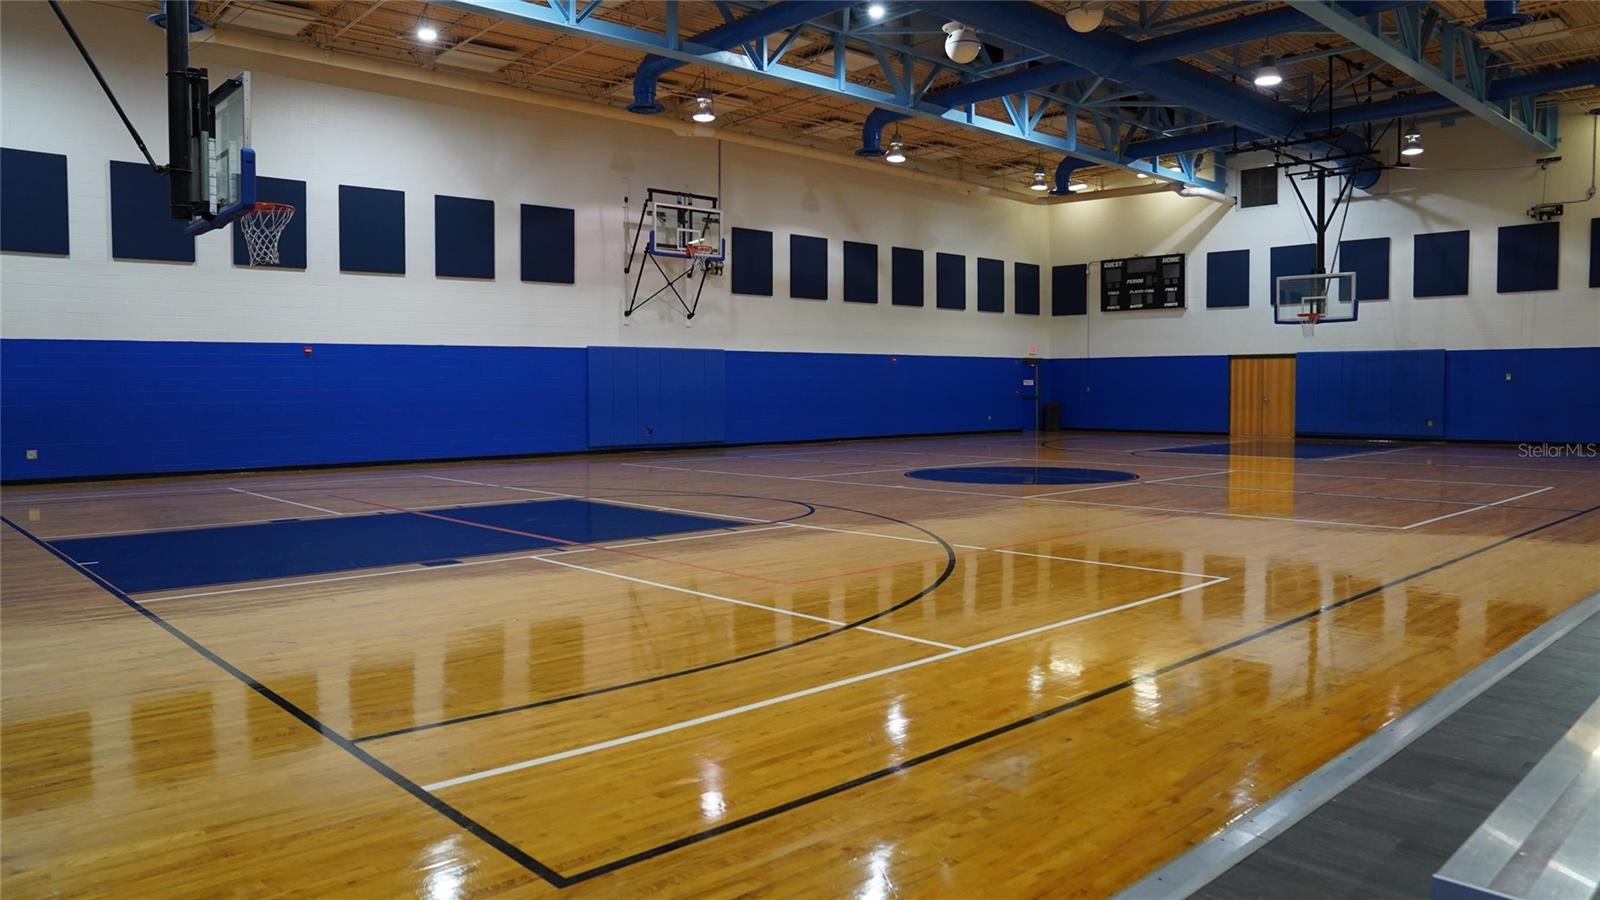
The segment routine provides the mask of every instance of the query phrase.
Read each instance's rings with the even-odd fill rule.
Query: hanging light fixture
[[[1139,179],[1146,179],[1150,177],[1148,173],[1142,172],[1136,172],[1136,177]]]
[[[1074,181],[1069,184],[1069,191],[1076,193],[1086,191],[1090,189],[1090,185],[1088,183],[1080,181]]]
[[[422,41],[427,43],[431,43],[437,40],[439,36],[437,29],[427,24],[419,24],[415,32],[417,38]]]
[[[885,17],[887,10],[884,4],[880,2],[870,2],[866,8],[866,12],[869,18],[874,21],[882,20]]]
[[[1410,157],[1418,156],[1424,153],[1425,149],[1422,141],[1422,137],[1414,123],[1403,136],[1400,155]]]
[[[1040,192],[1048,191],[1050,187],[1047,173],[1042,163],[1037,163],[1032,175],[1032,180],[1028,188],[1033,191]]]
[[[704,88],[697,94],[695,102],[696,106],[691,118],[697,123],[710,123],[715,121],[716,117],[713,96],[709,90]]]
[[[907,158],[904,148],[904,143],[897,130],[895,134],[889,142],[887,152],[884,158],[887,163],[899,165],[905,162]]]
[[[1257,87],[1274,87],[1280,85],[1283,80],[1282,74],[1276,64],[1275,57],[1264,54],[1252,80]]]

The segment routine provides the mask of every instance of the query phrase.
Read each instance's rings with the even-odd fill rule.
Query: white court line
[[[539,558],[545,555],[572,554],[594,552],[594,547],[553,551],[549,554],[539,554],[460,562],[447,566],[420,567],[289,582],[283,582],[247,587],[181,594],[138,598],[140,604],[226,595],[308,586],[363,579],[441,572],[466,567],[498,564]]]
[[[1151,480],[1145,480],[1125,481],[1060,491],[1034,494],[1028,496],[1035,499],[1061,496],[1065,494],[1072,494],[1121,487],[1129,487],[1144,484],[1161,484],[1184,479],[1226,474],[1230,471],[1225,469]]]
[[[424,785],[423,790],[432,792],[592,753],[691,728],[903,671],[1131,609],[1194,590],[1230,580],[1220,576],[1208,576],[1208,581],[1038,627],[884,668],[690,719],[559,752]]]
[[[1320,457],[1319,461],[1332,461],[1362,457],[1367,457],[1408,451],[1420,448],[1414,446],[1405,446],[1386,450],[1366,451],[1361,451],[1329,457]]]
[[[22,504],[33,502],[42,503],[100,499],[117,499],[155,497],[200,496],[221,493],[230,486],[219,482],[191,490],[153,491],[105,491],[93,493],[56,492],[47,494],[41,493],[14,493],[22,487],[12,488],[11,502]],[[327,487],[340,488],[348,485],[307,482],[273,482],[269,485],[261,485],[262,479],[254,479],[250,483],[279,489],[288,488],[309,490]],[[341,474],[337,477],[365,483],[371,481],[406,478],[425,477],[414,474],[397,475],[376,475],[365,477],[349,474]]]
[[[641,546],[649,546],[661,544],[721,537],[728,537],[751,534],[776,530],[787,527],[787,523],[777,523],[767,527],[722,531],[706,534],[699,534],[681,537],[638,541],[630,543],[605,545],[603,549],[623,549]]]
[[[1128,564],[1116,563],[1036,553],[1010,549],[996,548],[990,552],[1072,562],[1100,566],[1202,578],[1220,577],[1206,574]]]
[[[335,516],[342,516],[343,513],[299,502],[237,488],[227,488],[233,492],[313,510]]]
[[[721,602],[763,610],[779,614],[837,626],[846,626],[847,622],[803,613],[749,601],[736,599],[599,569],[564,562],[544,556],[537,558],[540,562],[594,574],[607,576],[635,583]],[[954,645],[904,634],[861,626],[856,630],[942,648],[949,650],[960,649]]]
[[[830,477],[836,478],[874,474],[903,473],[914,469],[919,471],[924,470],[967,467],[973,465],[971,462],[961,462],[927,466],[915,464],[893,468],[884,468],[847,472],[834,472],[805,476],[793,476],[799,480],[809,480]],[[1029,457],[997,457],[993,458],[984,458],[984,462],[1006,462],[1031,461]]]
[[[908,485],[891,485],[862,482],[833,481],[816,476],[803,479],[797,477],[717,471],[644,464],[625,464],[648,468],[743,477],[752,477],[839,484],[847,486],[943,493],[964,496],[977,496],[1020,501],[1030,501],[1160,512],[1164,513],[1293,522],[1304,524],[1314,524],[1387,530],[1401,530],[1404,526],[1292,517],[1262,515],[1180,508],[1107,503],[1034,495],[1017,495],[932,488]]]
[[[1545,487],[1502,500],[1439,516],[1419,522],[1404,526],[1401,530],[1408,530],[1496,506],[1511,502],[1551,490],[1551,487]]]

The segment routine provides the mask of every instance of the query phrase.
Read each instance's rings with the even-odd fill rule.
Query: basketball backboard
[[[253,209],[256,201],[255,152],[251,145],[250,72],[244,71],[228,79],[209,93],[202,120],[193,131],[195,169],[192,193],[198,209],[188,229],[191,234],[200,234],[226,225]]]
[[[725,243],[722,224],[722,211],[714,206],[715,200],[708,201],[688,194],[666,200],[650,199],[650,228],[647,250],[651,255],[686,258],[692,256],[703,261],[720,262],[725,258]]]
[[[1279,276],[1276,281],[1273,302],[1274,324],[1303,325],[1314,315],[1314,322],[1328,323],[1351,322],[1357,320],[1356,273],[1319,274]]]

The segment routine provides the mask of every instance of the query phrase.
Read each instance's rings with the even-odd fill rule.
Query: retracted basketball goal
[[[668,294],[675,298],[689,320],[694,319],[707,277],[721,274],[726,256],[726,241],[723,234],[723,213],[717,197],[663,189],[647,189],[646,199],[631,237],[624,274],[635,274],[623,316],[628,317],[651,301]],[[645,295],[646,259],[664,282]],[[688,286],[698,278],[698,282],[691,293]]]

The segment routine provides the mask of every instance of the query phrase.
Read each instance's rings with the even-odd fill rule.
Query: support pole
[[[188,0],[165,0],[169,150],[168,174],[169,178],[170,214],[175,219],[191,219],[194,164],[191,139],[192,129],[189,78],[189,36],[188,27],[190,11]]]

